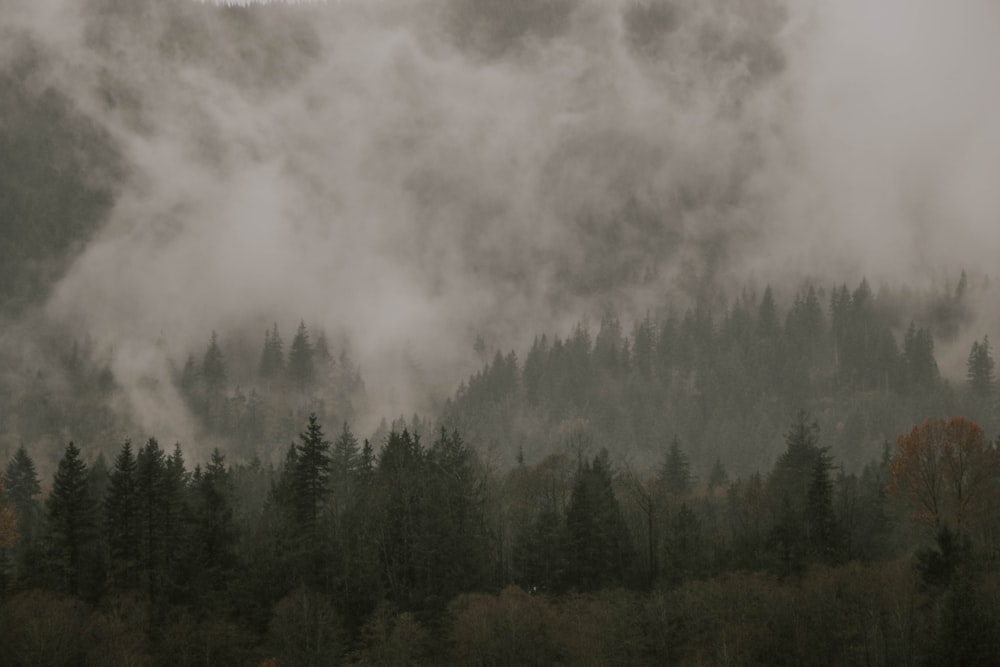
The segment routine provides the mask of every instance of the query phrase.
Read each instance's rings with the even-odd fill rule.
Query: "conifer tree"
[[[284,358],[283,343],[278,330],[277,324],[274,323],[272,329],[265,332],[265,338],[260,360],[258,373],[261,378],[265,380],[270,380],[281,376],[284,371]]]
[[[156,599],[162,589],[165,564],[165,540],[163,516],[165,504],[166,470],[166,458],[156,439],[150,438],[136,456],[136,496],[137,524],[139,529],[140,567],[148,596],[151,600]]]
[[[566,518],[571,548],[570,561],[571,584],[582,590],[595,589],[604,586],[624,583],[634,556],[634,552],[629,533],[613,490],[611,469],[606,450],[602,450],[591,462],[584,461],[580,464],[573,487]]]
[[[41,492],[40,482],[33,462],[22,444],[8,463],[3,478],[7,495],[16,513],[20,548],[25,551],[33,545],[38,521],[39,504],[36,498]]]
[[[289,350],[288,359],[288,374],[291,380],[301,389],[307,388],[313,381],[315,375],[313,357],[313,352],[308,333],[303,320],[299,326]]]
[[[294,474],[294,486],[295,508],[298,519],[303,525],[311,530],[315,528],[319,511],[329,491],[329,479],[331,470],[330,443],[325,436],[315,414],[310,414],[306,431],[299,435],[300,442]]]
[[[988,336],[984,336],[982,342],[974,342],[970,351],[967,364],[967,375],[970,388],[975,396],[986,397],[992,394],[995,387],[994,360],[992,356],[992,351]]]
[[[128,586],[137,584],[136,575],[139,560],[139,530],[138,499],[136,473],[136,460],[133,454],[130,441],[126,440],[115,459],[105,502],[106,532],[110,549],[112,576],[120,584]]]
[[[218,344],[216,332],[212,331],[210,342],[203,359],[202,366],[202,376],[204,380],[206,388],[211,392],[217,392],[221,391],[225,388],[226,378],[226,365],[222,351]]]
[[[218,449],[214,449],[209,463],[197,480],[194,489],[197,501],[195,538],[198,571],[208,587],[219,589],[225,584],[225,575],[235,567],[236,561],[235,550],[237,535],[233,516],[231,475],[225,464],[225,459]]]
[[[809,541],[813,552],[825,558],[831,557],[834,553],[837,539],[836,530],[836,521],[833,508],[833,487],[830,477],[832,466],[829,456],[824,448],[817,453],[808,489],[805,515]]]
[[[47,501],[50,537],[50,553],[67,591],[74,595],[79,592],[85,552],[94,535],[93,505],[87,486],[87,467],[80,457],[80,450],[70,441],[59,464],[54,478],[52,491]]]
[[[692,481],[688,459],[681,449],[679,440],[675,434],[660,473],[660,481],[665,491],[676,496],[685,496],[691,491]]]
[[[339,514],[348,505],[359,470],[360,462],[360,454],[357,439],[345,421],[340,435],[334,443],[330,459],[331,485],[334,497],[335,512]]]

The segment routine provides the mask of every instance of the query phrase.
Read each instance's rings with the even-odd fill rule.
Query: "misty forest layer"
[[[743,665],[985,665],[1000,655],[1000,396],[995,367],[1000,146],[1000,9],[990,0],[937,5],[906,0],[758,0],[456,0],[222,4],[144,0],[0,0],[0,463],[0,663],[16,665],[624,664]]]

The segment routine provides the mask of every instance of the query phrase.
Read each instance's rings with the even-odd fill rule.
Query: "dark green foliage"
[[[22,571],[30,571],[34,568],[31,559],[37,557],[36,549],[41,522],[40,507],[37,498],[41,491],[40,482],[38,478],[34,463],[23,446],[20,446],[8,463],[4,475],[4,490],[16,513],[17,519],[18,542],[15,547],[18,569]]]
[[[6,493],[18,513],[19,522],[29,520],[33,514],[37,503],[36,498],[41,492],[40,482],[37,475],[34,463],[22,444],[8,463],[4,475],[4,481]]]
[[[310,414],[306,431],[300,434],[300,442],[292,471],[293,503],[296,517],[301,527],[310,533],[316,529],[318,517],[329,491],[329,481],[331,472],[330,443],[325,436],[315,414]]]
[[[263,380],[270,380],[280,377],[284,374],[284,358],[283,343],[278,330],[277,323],[274,323],[272,329],[265,332],[265,338],[259,364],[258,373]]]
[[[813,553],[824,559],[829,559],[834,556],[838,546],[838,534],[833,505],[833,488],[830,476],[832,464],[825,449],[821,449],[817,454],[811,475],[807,492],[805,516],[809,545]]]
[[[606,449],[601,451],[592,461],[581,461],[574,483],[566,518],[570,544],[569,560],[569,586],[581,590],[591,590],[611,585],[621,585],[628,580],[635,552],[612,485],[612,473]]]
[[[315,375],[314,356],[307,329],[303,321],[299,326],[289,349],[287,370],[289,378],[300,390],[304,390],[314,381]]]
[[[934,344],[933,339],[929,331],[923,328],[917,328],[912,321],[904,337],[903,358],[906,373],[904,386],[917,391],[930,391],[936,388],[940,380],[940,375],[934,355]]]
[[[201,376],[209,392],[219,392],[225,388],[226,380],[226,366],[222,351],[218,344],[216,334],[213,330],[209,345],[204,355],[201,370]]]
[[[104,499],[106,524],[105,529],[109,545],[113,580],[118,586],[133,587],[138,583],[137,577],[140,558],[139,542],[140,528],[138,508],[139,502],[138,496],[136,459],[133,454],[130,441],[126,440],[115,459],[107,493]]]
[[[974,395],[981,398],[990,396],[993,392],[996,384],[992,351],[988,336],[984,336],[982,342],[976,341],[972,344],[967,363],[967,376],[970,389]]]
[[[51,492],[46,503],[48,514],[49,540],[49,553],[60,579],[62,588],[73,595],[80,593],[82,576],[86,565],[84,561],[95,537],[94,504],[87,485],[87,468],[80,455],[80,450],[70,441],[60,461]]]
[[[659,481],[662,487],[666,492],[675,496],[686,496],[692,489],[692,478],[688,459],[680,447],[679,439],[675,436],[672,441],[660,471]]]
[[[201,583],[198,587],[202,591],[224,591],[227,580],[237,565],[235,551],[237,535],[233,511],[233,487],[230,472],[226,467],[223,455],[215,448],[207,465],[194,480],[194,510],[195,570]]]

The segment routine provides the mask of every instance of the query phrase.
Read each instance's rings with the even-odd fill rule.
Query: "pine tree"
[[[306,431],[299,436],[300,442],[294,476],[294,494],[296,515],[301,524],[311,530],[315,529],[317,518],[323,502],[329,491],[329,479],[331,470],[330,443],[325,436],[315,414],[310,414]]]
[[[208,587],[217,591],[224,588],[226,576],[236,565],[235,551],[237,536],[233,513],[232,498],[233,489],[230,471],[226,467],[224,458],[218,449],[214,449],[209,463],[196,481],[194,490],[197,502],[195,524],[197,571],[203,581],[202,588]]]
[[[74,596],[79,592],[85,552],[94,535],[93,506],[87,486],[87,467],[80,457],[80,450],[70,441],[59,464],[53,483],[52,491],[46,503],[48,511],[51,555],[67,591]]]
[[[281,376],[284,371],[284,360],[283,343],[278,330],[277,324],[275,323],[270,331],[265,331],[265,337],[264,344],[261,355],[258,374],[263,380],[270,380]]]
[[[994,364],[991,347],[988,336],[984,336],[982,343],[975,341],[970,351],[967,364],[967,375],[971,391],[978,397],[988,397],[993,393],[995,385]]]
[[[836,523],[833,507],[833,488],[830,476],[832,464],[825,449],[821,449],[817,454],[808,489],[805,515],[809,541],[814,553],[826,558],[832,557],[837,546]]]
[[[665,491],[676,496],[683,496],[690,493],[692,485],[689,462],[680,447],[679,439],[674,435],[664,463],[661,468],[660,475],[660,481]]]
[[[226,365],[222,351],[217,342],[217,335],[213,330],[209,345],[203,358],[202,367],[202,376],[204,380],[206,388],[211,392],[217,392],[221,391],[225,388],[226,378]]]
[[[307,329],[303,320],[299,326],[290,348],[288,356],[288,373],[290,378],[300,389],[304,390],[314,381],[314,372],[313,352]]]
[[[331,478],[331,484],[334,497],[335,513],[339,514],[349,503],[355,481],[359,473],[360,455],[357,439],[345,421],[342,428],[342,432],[334,443],[330,460]]]
[[[780,326],[777,313],[777,308],[774,300],[772,288],[768,285],[765,290],[764,294],[759,305],[757,319],[757,328],[758,336],[763,339],[775,339],[780,333]]]
[[[30,545],[33,541],[33,537],[37,523],[39,506],[36,499],[41,491],[40,483],[34,463],[22,444],[8,463],[4,476],[6,493],[16,512],[21,546]]]
[[[164,453],[155,439],[151,437],[136,456],[136,509],[139,541],[140,571],[143,576],[147,594],[150,600],[156,600],[163,587],[163,573],[165,566],[165,541],[163,515],[165,506],[166,468],[166,461]]]
[[[566,522],[571,544],[570,569],[572,576],[571,584],[582,590],[600,588],[604,586],[624,583],[634,556],[634,552],[629,533],[612,486],[612,474],[606,450],[602,450],[591,462],[582,462],[578,470],[567,511]]]
[[[138,499],[136,475],[136,460],[133,454],[130,441],[126,440],[115,459],[105,503],[106,532],[109,543],[113,578],[121,585],[133,586],[137,583],[136,574],[139,561],[139,532]]]

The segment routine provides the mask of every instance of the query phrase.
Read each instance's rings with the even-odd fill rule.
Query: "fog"
[[[69,324],[105,348],[141,422],[168,438],[192,428],[168,381],[169,364],[203,349],[211,332],[263,331],[274,320],[288,339],[300,320],[350,344],[380,415],[427,409],[476,365],[472,342],[482,333],[490,346],[521,349],[540,331],[563,331],[580,318],[596,318],[611,305],[625,318],[689,297],[707,282],[729,286],[805,280],[904,284],[923,289],[955,282],[962,268],[975,277],[977,296],[996,299],[995,289],[982,285],[997,269],[1000,154],[1000,7],[993,1],[832,0],[739,2],[709,1],[440,0],[419,3],[366,0],[228,8],[192,1],[0,0],[4,33],[0,67],[8,67],[26,42],[45,54],[31,85],[57,89],[113,138],[126,166],[109,217],[83,246],[43,307],[44,317]],[[1000,330],[995,307],[955,345],[957,364],[972,338]]]

